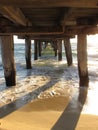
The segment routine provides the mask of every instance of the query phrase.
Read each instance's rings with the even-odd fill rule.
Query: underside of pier
[[[95,76],[92,72],[90,76],[88,72],[87,53],[87,35],[93,35],[98,33],[98,0],[0,0],[0,44],[1,54],[5,80],[4,83],[6,83],[5,88],[5,92],[1,90],[0,95],[0,130],[23,130],[32,130],[30,129],[39,130],[80,130],[98,130],[98,103],[95,101],[98,97],[97,91],[98,89],[98,84],[94,83],[94,87],[92,88],[89,87],[89,77],[94,76],[98,77],[96,73]],[[23,85],[16,82],[17,75],[15,62],[14,57],[14,47],[13,36],[16,35],[20,39],[25,39],[25,53],[26,69],[28,69],[29,75],[27,72],[25,77],[28,76],[27,80],[22,80]],[[43,44],[46,50],[47,45],[50,45],[53,51],[54,56],[52,60],[48,59],[43,60],[41,59],[37,62],[38,58],[42,56]],[[76,66],[73,65],[72,53],[70,39],[75,37],[77,34],[77,49],[76,53],[77,59]],[[65,53],[66,57],[67,65],[61,64],[62,58],[62,44],[64,44]],[[31,55],[32,57],[31,46],[31,40],[34,40],[34,60],[35,66],[32,67],[32,62]],[[79,84],[77,88],[75,85],[75,83]],[[56,64],[55,60],[58,60]],[[74,76],[72,75],[73,70]],[[45,60],[46,64],[44,66]],[[37,70],[39,72],[36,74]],[[21,106],[25,105],[24,107]],[[21,109],[18,108],[22,107]]]
[[[58,48],[58,60],[62,60],[62,54],[61,56],[62,47],[61,49],[60,45],[63,39],[68,63],[68,66],[72,65],[72,61],[71,50],[69,39],[74,37],[76,34],[78,37],[77,51],[78,53],[78,66],[80,81],[80,86],[88,86],[88,78],[87,59],[87,55],[86,46],[87,42],[86,35],[89,34],[94,34],[98,33],[98,1],[96,0],[40,0],[18,0],[20,1],[14,0],[4,0],[0,2],[0,32],[1,40],[2,58],[4,70],[5,77],[7,86],[12,86],[16,84],[15,78],[16,72],[14,63],[13,52],[13,41],[12,36],[17,34],[19,38],[25,38],[26,40],[26,45],[25,43],[26,51],[26,59],[27,69],[31,68],[31,59],[30,46],[31,48],[30,41],[31,39],[35,40],[35,60],[37,59],[37,46],[36,44],[39,43],[39,48],[42,48],[41,47],[40,43],[46,41],[44,42],[51,41],[54,47],[55,53],[56,56],[56,51]]]

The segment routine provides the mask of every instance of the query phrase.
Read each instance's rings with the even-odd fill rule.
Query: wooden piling
[[[57,57],[57,41],[53,41],[53,48],[55,57]]]
[[[7,35],[9,36],[1,36],[1,50],[2,60],[4,71],[4,73],[6,84],[8,87],[16,85],[16,72],[14,60],[14,49],[13,36]]]
[[[62,61],[62,40],[57,40],[58,52],[58,61]]]
[[[39,54],[39,57],[41,57],[42,45],[40,41],[38,43],[38,48],[39,52],[38,50]]]
[[[78,37],[77,52],[78,65],[79,77],[80,78],[79,85],[83,87],[88,87],[89,81],[88,75],[87,60],[87,41],[86,34],[79,34]]]
[[[54,50],[55,53],[55,57],[57,57],[57,49]]]
[[[25,37],[25,55],[26,63],[26,67],[27,69],[31,69],[32,68],[31,61],[31,40],[28,36],[26,39]]]
[[[68,66],[71,66],[72,64],[72,53],[70,41],[69,37],[68,36],[65,40],[64,38],[64,45],[66,57]]]
[[[37,60],[38,58],[38,41],[36,40],[34,40],[34,60]]]

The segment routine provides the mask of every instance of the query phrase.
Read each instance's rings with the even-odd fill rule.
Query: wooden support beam
[[[87,26],[85,25],[90,26],[90,25],[93,26],[95,25],[96,26],[98,22],[98,18],[96,16],[94,17],[95,16],[91,17],[90,16],[88,17],[77,18],[76,22],[77,20],[77,26],[82,26],[80,25]]]
[[[72,17],[73,11],[75,11],[75,9],[73,8],[65,8],[62,15],[61,20],[62,21],[60,21],[62,26],[65,27],[65,26],[67,19],[70,19],[68,18]]]
[[[18,39],[25,39],[25,35],[18,35]],[[29,37],[30,37],[30,36],[29,35]]]
[[[88,88],[86,88],[80,87],[79,90],[78,101],[83,105],[84,105],[87,99],[88,92]]]
[[[26,63],[26,67],[27,69],[31,69],[32,68],[31,61],[31,40],[28,36],[26,39],[25,37],[25,55]]]
[[[54,51],[55,53],[55,57],[57,57],[57,49],[56,47]]]
[[[55,58],[57,55],[57,41],[54,40],[52,43],[52,45],[54,52]]]
[[[78,38],[77,51],[78,66],[79,76],[80,80],[79,85],[82,87],[88,87],[89,83],[88,73],[87,62],[87,41],[86,34],[79,34],[77,38]]]
[[[16,85],[16,72],[14,60],[14,50],[13,37],[11,36],[2,36],[1,39],[1,48],[2,54],[1,52],[3,65],[4,71],[4,73],[6,84],[8,87]]]
[[[2,32],[2,30],[0,30],[0,34],[4,35],[8,34],[7,35],[9,34],[20,35],[24,34],[22,35],[28,35],[26,34],[31,35],[29,34],[34,35],[52,35],[63,34],[64,32],[63,28],[61,26],[49,27],[39,27],[41,28],[37,27],[30,27],[26,26],[28,27],[21,26],[15,27],[16,26],[12,27],[14,26],[8,26],[4,28]]]
[[[28,26],[26,25],[31,26],[31,24],[29,20],[27,19],[19,8],[17,8],[9,6],[4,6],[0,7],[0,12],[2,15],[15,23],[25,26]]]
[[[81,7],[85,8],[83,7],[88,8],[98,8],[98,0],[53,0],[55,1],[51,0],[40,0],[42,1],[38,0],[19,0],[21,1],[15,0],[3,0],[0,2],[0,6],[9,6],[24,7],[33,7],[31,8],[36,7],[36,8],[41,7],[79,7],[77,8]]]
[[[64,38],[64,45],[66,57],[68,66],[71,66],[72,64],[72,52],[71,48],[70,39],[68,36],[65,40]]]
[[[98,33],[98,29],[97,25],[78,25],[76,26],[66,26],[65,28],[65,32],[61,27],[59,28],[54,28],[56,29],[50,28],[49,31],[46,27],[44,28],[40,28],[40,31],[38,28],[28,27],[21,27],[16,29],[16,27],[14,28],[15,27],[7,28],[6,28],[2,30],[4,31],[0,30],[0,36],[5,35],[20,35],[22,39],[22,36],[28,35],[32,38],[31,39],[54,39],[59,38],[59,39],[61,38],[62,39],[66,37],[66,36],[73,37],[73,35],[78,35],[80,33],[90,34],[94,34]]]
[[[66,27],[65,30],[64,34],[66,34],[66,36],[75,35],[82,34],[80,33],[87,34],[91,34],[89,35],[93,34],[91,35],[96,34],[98,33],[98,29],[97,25],[89,25],[91,26],[87,25],[81,25],[83,26],[79,25],[81,26],[74,26]]]
[[[38,58],[38,41],[36,40],[34,40],[34,60],[37,60]]]
[[[90,26],[92,27],[83,28],[81,32],[84,34],[90,34],[88,35],[93,34],[91,35],[95,34],[98,34],[98,26],[93,26],[95,27]]]
[[[39,54],[39,57],[41,57],[42,45],[42,44],[39,40],[38,45],[39,52],[38,50]]]
[[[58,61],[62,61],[62,40],[57,40],[58,52]]]
[[[70,36],[77,35],[80,33],[90,34],[94,34],[98,33],[98,29],[97,25],[78,25],[76,26],[67,26],[65,27],[65,31],[61,28],[63,27],[52,29],[54,28],[46,29],[49,27],[45,28],[47,27],[44,28],[40,28],[40,31],[38,28],[28,27],[21,27],[16,29],[16,26],[15,28],[13,27],[9,28],[5,28],[5,31],[3,28],[3,32],[1,29],[0,32],[0,36],[5,35],[21,35],[21,39],[22,37],[23,36],[28,35],[33,39],[45,39],[43,38],[47,39],[51,38],[53,39],[60,38],[62,39],[66,37],[67,36],[72,37]]]

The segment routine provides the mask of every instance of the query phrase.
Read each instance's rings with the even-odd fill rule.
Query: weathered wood
[[[38,41],[36,40],[34,40],[34,60],[37,60],[38,58]]]
[[[32,68],[31,61],[31,41],[29,37],[28,37],[26,38],[25,39],[25,55],[26,63],[26,67],[27,69],[31,69]]]
[[[52,42],[50,41],[55,41],[55,39],[63,39],[69,36],[64,35],[66,34],[62,34],[60,35],[29,35],[30,39],[32,40],[36,39],[34,40],[39,40],[40,42],[45,41]],[[25,39],[25,35],[18,35],[18,38],[21,39]],[[75,35],[70,35],[69,37],[71,38],[75,38]]]
[[[37,1],[35,0],[19,0],[21,1],[13,0],[3,0],[0,2],[0,6],[4,5],[5,7],[5,5],[10,6],[8,5],[13,6],[14,6],[18,7],[16,6],[21,7],[33,7],[31,8],[36,7],[36,8],[41,7],[79,7],[77,8],[81,7],[85,8],[83,7],[88,8],[98,8],[98,1],[96,0],[55,0],[57,1],[49,0],[40,0],[42,1],[38,0]]]
[[[42,45],[42,44],[39,40],[38,45],[39,52],[38,50],[39,54],[39,57],[41,57]]]
[[[77,25],[81,25],[79,26],[84,25],[96,25],[96,22],[98,22],[98,18],[94,17],[96,18],[92,17],[85,17],[81,18],[78,18],[77,21]]]
[[[88,87],[80,87],[79,90],[78,101],[83,105],[84,105],[87,98],[88,91]]]
[[[91,26],[85,25],[87,26],[83,25],[81,25],[76,26],[70,26],[65,28],[65,32],[64,33],[62,28],[60,29],[53,30],[51,27],[48,27],[52,29],[48,30],[48,28],[46,31],[46,28],[41,28],[40,30],[37,28],[33,29],[32,27],[27,28],[29,27],[22,27],[18,28],[18,26],[16,31],[16,28],[12,27],[12,29],[10,28],[6,28],[5,26],[5,29],[0,30],[0,36],[5,35],[24,35],[22,36],[26,35],[30,35],[32,37],[30,38],[37,39],[44,39],[44,38],[48,40],[49,39],[54,39],[52,38],[56,39],[57,38],[62,39],[66,37],[66,36],[70,36],[69,37],[74,35],[78,35],[79,33],[92,34],[97,34],[98,32],[98,27],[94,25],[95,26],[91,25],[93,26],[89,25]]]
[[[8,0],[4,0],[0,2],[0,22],[2,17],[3,18],[4,18],[12,23],[13,24],[7,24],[8,22],[6,24],[2,25],[0,23],[0,35],[9,34],[23,34],[40,35],[61,35],[59,34],[63,35],[64,34],[69,35],[73,34],[76,35],[82,32],[79,31],[82,31],[86,33],[86,30],[90,26],[96,25],[98,24],[98,20],[97,16],[98,12],[98,1],[96,0],[72,0],[66,1],[68,0],[53,0],[55,1],[49,0],[19,0],[21,1],[12,0],[6,1]],[[82,24],[83,26],[82,30],[81,30],[78,28],[76,29],[77,24],[79,28]],[[87,33],[91,34],[93,32],[89,31],[91,32],[87,32]],[[98,32],[98,28],[96,31]],[[25,29],[24,27],[25,25]]]
[[[71,48],[70,39],[68,36],[65,40],[64,38],[64,45],[66,57],[68,66],[71,66],[72,64],[72,52]]]
[[[57,57],[57,49],[54,50],[55,53],[55,57]]]
[[[57,55],[57,41],[53,41],[52,44],[52,45],[54,52],[55,58]]]
[[[14,50],[13,37],[11,36],[2,36],[1,39],[1,48],[2,54],[1,52],[2,56],[2,60],[4,71],[4,73],[6,84],[8,87],[16,85],[16,72],[14,60]]]
[[[87,39],[85,34],[79,34],[78,37],[77,52],[78,66],[79,75],[80,81],[79,82],[80,86],[85,87],[87,87],[89,84],[88,72],[87,61]]]
[[[58,61],[62,61],[62,40],[57,40],[58,53]]]
[[[21,26],[15,26],[17,27],[13,26],[12,27],[7,25],[7,23],[5,23],[4,28],[5,29],[0,30],[0,34],[4,34],[2,35],[10,33],[11,34],[15,33],[13,34],[16,35],[14,34],[18,35],[25,34],[23,35],[30,34],[34,35],[32,34],[37,35],[54,35],[63,34],[64,32],[63,28],[60,26],[55,26],[54,28],[52,27],[39,27],[41,28],[37,27],[32,26],[34,27],[30,26],[32,27],[25,26],[27,27]]]
[[[15,23],[16,23],[26,26],[26,25],[30,25],[32,24],[28,21],[30,20],[27,20],[27,19],[24,15],[19,8],[15,8],[10,6],[2,6],[4,7],[0,7],[0,13],[6,17],[10,20],[14,22]]]
[[[66,22],[67,20],[72,14],[75,9],[73,8],[64,8],[63,15],[61,15],[62,17],[61,16],[61,21],[60,21],[62,26],[65,27]]]

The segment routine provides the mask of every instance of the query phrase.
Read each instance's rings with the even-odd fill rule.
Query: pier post
[[[55,41],[54,40],[53,45],[55,56],[56,58],[57,56],[57,41]]]
[[[58,52],[58,61],[62,61],[62,40],[57,40]]]
[[[41,57],[42,46],[41,41],[38,42],[38,46],[39,52],[38,50],[39,54],[39,57]]]
[[[16,70],[14,60],[14,49],[13,36],[11,35],[7,35],[9,36],[1,36],[1,48],[2,62],[4,70],[4,73],[6,84],[8,87],[16,85]]]
[[[64,45],[66,57],[68,66],[71,66],[72,64],[72,50],[71,49],[70,38],[68,37],[67,36],[65,40],[64,38]]]
[[[37,60],[38,58],[38,41],[36,40],[34,40],[34,60]]]
[[[31,69],[32,68],[31,61],[31,39],[28,37],[26,37],[25,40],[25,55],[26,63],[26,67],[27,69]]]
[[[80,78],[79,85],[83,87],[88,87],[89,81],[88,75],[87,60],[87,39],[86,34],[79,34],[77,38],[78,38],[77,51],[78,66],[79,78]]]

